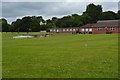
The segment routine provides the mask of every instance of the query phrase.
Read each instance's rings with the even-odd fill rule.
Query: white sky
[[[110,0],[112,1],[108,0],[2,0],[2,2],[119,2],[119,0]]]
[[[91,3],[93,3],[97,5],[102,5],[103,9],[103,11],[112,11],[117,12],[118,10],[118,1],[120,0],[111,0],[111,2],[108,0],[2,0],[2,17],[7,19],[10,24],[11,22],[17,20],[15,19],[21,18],[25,16],[43,16],[44,19],[48,19],[54,17],[61,17],[77,13],[78,14],[83,14],[81,13],[85,11],[87,5]]]

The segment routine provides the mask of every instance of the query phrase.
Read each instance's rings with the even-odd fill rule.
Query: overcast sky
[[[53,17],[61,17],[66,16],[68,15],[78,13],[76,14],[81,14],[86,10],[86,6],[91,3],[102,5],[103,9],[103,11],[112,11],[117,12],[118,10],[118,2],[15,2],[17,1],[13,2],[9,2],[5,1],[7,2],[2,2],[2,17],[7,19],[10,24],[11,22],[16,20],[18,18],[22,18],[24,16],[43,16],[44,19],[49,19]]]

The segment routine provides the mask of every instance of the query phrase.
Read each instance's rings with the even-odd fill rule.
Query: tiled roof
[[[78,28],[80,27],[67,27],[63,28],[51,28],[54,29],[69,29]]]
[[[99,20],[101,21],[97,21],[97,23],[93,24],[87,24],[83,26],[81,26],[86,28],[95,27],[109,27],[120,26],[120,20]]]
[[[120,28],[120,20],[99,20],[101,21],[97,21],[97,23],[93,24],[87,24],[81,27],[85,28],[98,27],[110,27],[119,26]],[[66,27],[64,28],[51,28],[54,29],[64,29],[69,28],[67,29],[74,28],[80,28],[78,27]]]
[[[93,26],[95,24],[87,24],[81,27],[89,28]]]
[[[105,27],[103,26],[108,27],[120,26],[120,20],[101,20],[103,21],[98,21],[97,23],[92,26],[95,27]]]

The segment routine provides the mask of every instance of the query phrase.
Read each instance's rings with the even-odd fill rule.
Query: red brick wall
[[[115,27],[115,30],[110,30],[110,27],[105,28],[107,27],[102,27],[102,30],[98,30],[98,27],[94,27],[93,30],[93,34],[106,34],[106,32],[115,33],[119,33],[119,29],[120,31],[119,27]]]
[[[81,28],[80,27],[79,32],[92,32],[94,30],[91,31],[89,30],[93,28]],[[84,31],[81,30],[84,29]],[[85,30],[88,29],[88,31]]]
[[[75,29],[79,29],[79,32],[83,32],[87,33],[92,32],[92,34],[106,34],[106,32],[116,33],[120,33],[120,27],[115,27],[115,30],[110,30],[110,27],[102,27],[102,30],[98,30],[98,27],[96,27],[88,28],[88,29],[92,29],[92,31],[87,30],[89,31],[82,31],[82,29],[86,29],[87,28],[83,28],[81,27],[79,28],[72,28]],[[55,31],[51,31],[49,32],[56,33],[73,33],[77,31],[58,31],[60,32]],[[72,29],[70,28],[58,28],[59,29]],[[57,29],[57,28],[56,28],[56,29]]]
[[[51,33],[73,33],[77,31],[61,31],[57,32],[55,31],[51,31]]]
[[[56,31],[51,31],[49,32],[56,33],[73,33],[77,32],[79,28],[53,28],[54,29],[51,29]],[[65,29],[65,31],[62,30]],[[72,31],[69,30],[72,29]],[[68,29],[68,31],[66,30]],[[74,29],[76,30],[73,30]],[[57,31],[58,30],[60,31]]]

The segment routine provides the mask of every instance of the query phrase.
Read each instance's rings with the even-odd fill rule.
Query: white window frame
[[[59,29],[57,29],[56,32],[59,32]]]
[[[66,31],[69,31],[69,29],[66,29]]]
[[[73,31],[76,31],[76,29],[73,29]]]
[[[82,31],[85,31],[83,27]]]
[[[88,31],[88,28],[86,28],[85,31]]]
[[[92,28],[90,28],[89,31],[92,31]]]
[[[110,30],[113,30],[111,31],[115,30],[115,27],[110,27]]]
[[[72,31],[72,29],[69,30]]]
[[[64,28],[63,31],[66,31]]]
[[[103,28],[102,27],[98,27],[98,30],[103,30]]]

